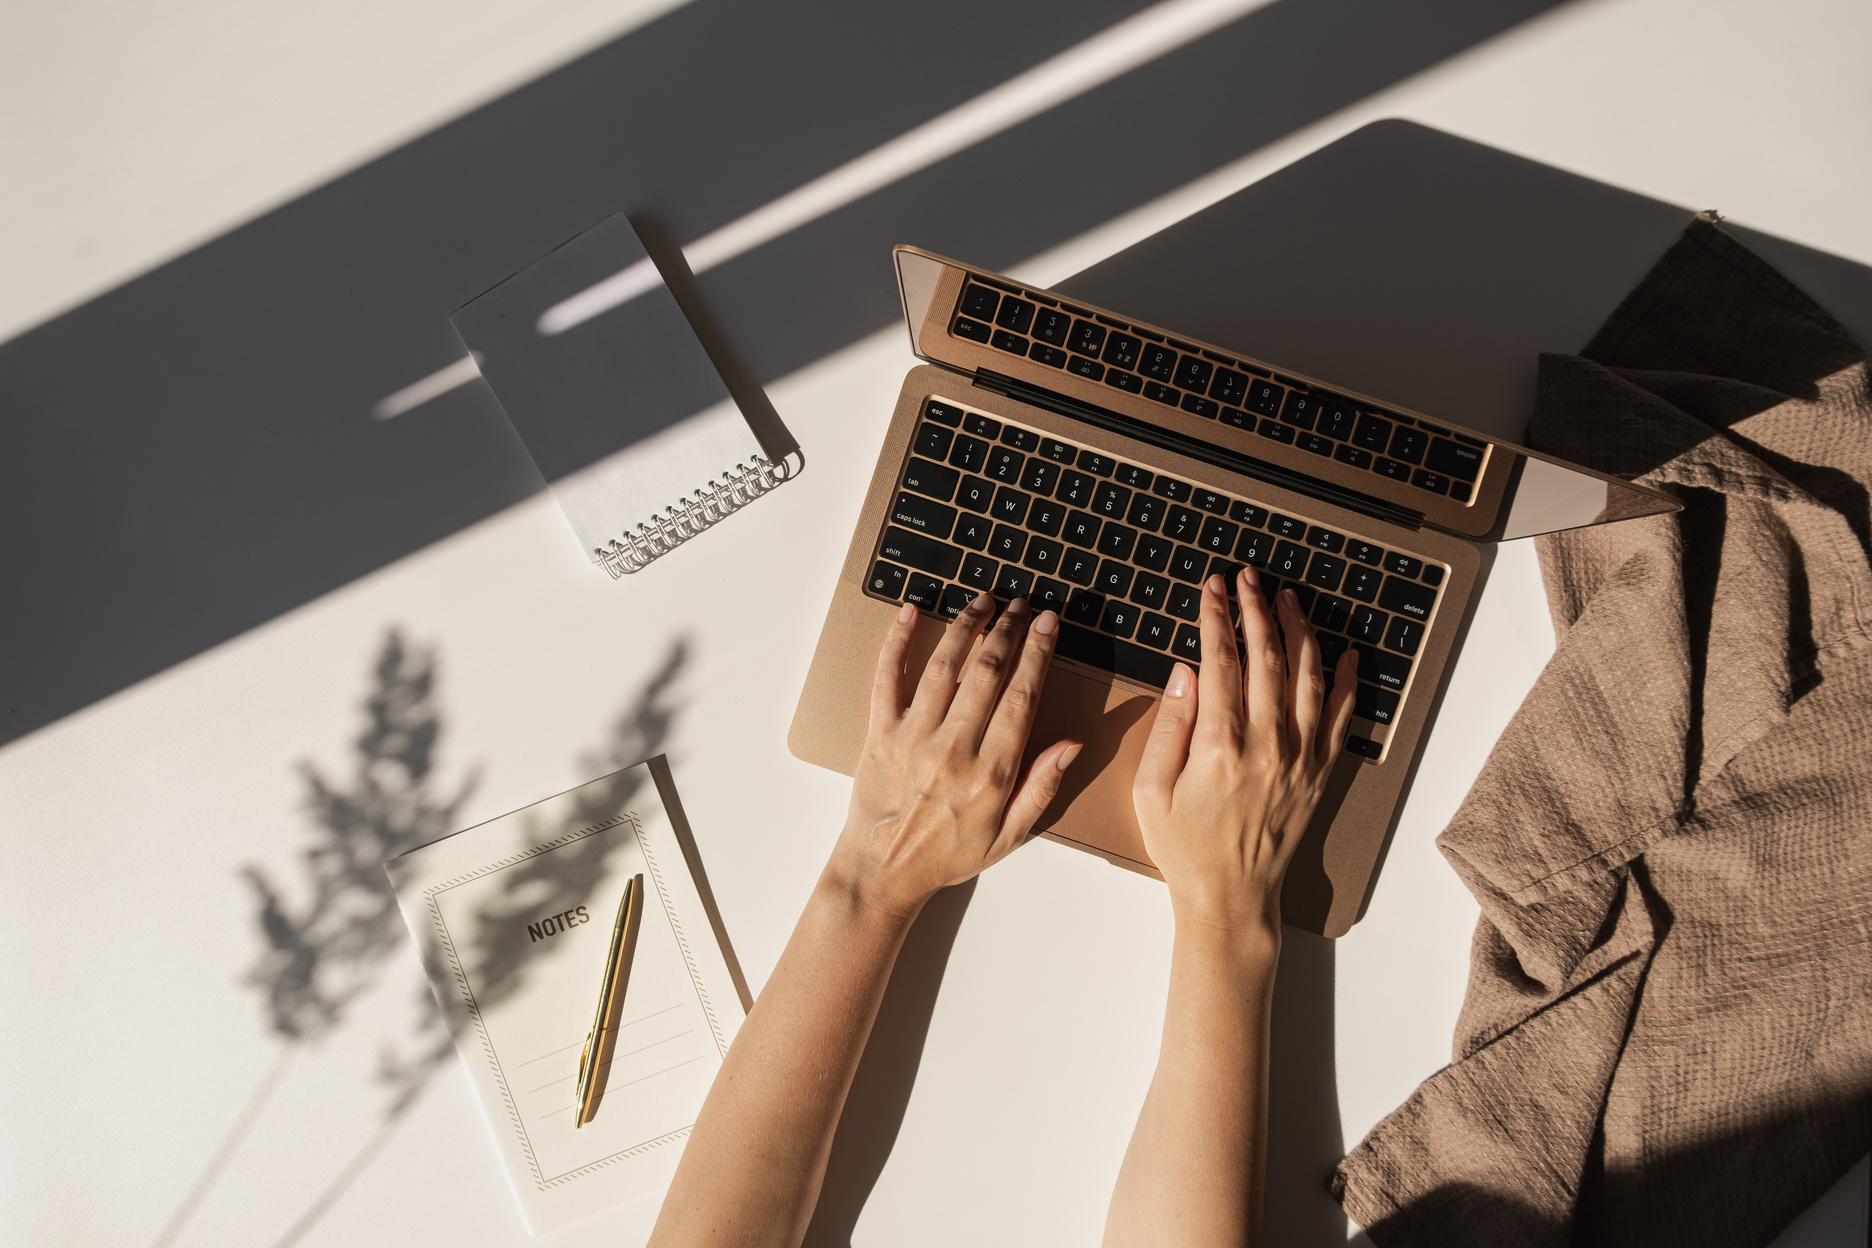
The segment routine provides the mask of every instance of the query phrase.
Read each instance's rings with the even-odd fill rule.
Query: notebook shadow
[[[847,1248],[858,1219],[894,1146],[915,1082],[933,1011],[956,936],[974,894],[975,880],[943,890],[926,905],[900,951],[837,1127],[817,1205],[802,1248]]]

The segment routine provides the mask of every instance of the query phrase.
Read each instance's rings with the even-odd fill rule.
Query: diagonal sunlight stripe
[[[694,273],[704,272],[1195,40],[1267,4],[1273,0],[1164,0],[683,247],[684,255]],[[662,280],[653,263],[645,259],[549,308],[538,320],[539,333],[551,337],[655,288]],[[371,413],[379,420],[388,420],[476,378],[478,371],[467,357],[380,400]]]
[[[1247,14],[1270,0],[1164,0],[709,234],[682,249],[694,273],[704,272],[1100,85]],[[549,336],[559,334],[660,284],[654,265],[643,260],[548,309],[538,320],[539,333]]]

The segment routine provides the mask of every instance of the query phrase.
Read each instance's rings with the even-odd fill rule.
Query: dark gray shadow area
[[[839,1120],[818,1202],[802,1244],[807,1248],[848,1248],[855,1225],[893,1148],[914,1085],[929,1026],[953,944],[976,887],[975,879],[942,891],[927,904],[904,941]]]
[[[1332,940],[1288,926],[1282,930],[1282,947],[1272,1009],[1268,1114],[1269,1123],[1262,1242],[1287,1248],[1338,1248],[1346,1242],[1347,1219],[1326,1185],[1344,1152],[1336,1087],[1335,1022],[1335,948]]]
[[[980,0],[913,9],[842,0],[779,7],[748,0],[699,0],[0,348],[0,519],[9,535],[0,563],[13,607],[0,622],[0,642],[15,659],[0,690],[0,741],[14,739],[532,495],[543,483],[484,386],[466,386],[388,423],[367,418],[377,401],[459,358],[448,313],[613,210],[658,222],[670,238],[693,240],[1144,8],[1143,0],[1003,5]],[[1005,265],[1063,240],[1552,7],[1556,0],[1281,0],[1220,31],[698,278],[695,287],[722,339],[756,382],[768,382],[893,321],[897,311],[888,247],[909,240],[986,264]]]

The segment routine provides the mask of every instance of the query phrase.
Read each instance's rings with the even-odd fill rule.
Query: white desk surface
[[[309,834],[301,762],[345,780],[372,657],[391,626],[438,655],[442,792],[474,774],[464,825],[600,775],[616,719],[679,645],[665,741],[735,949],[754,987],[764,982],[841,820],[848,782],[790,758],[783,735],[908,353],[897,330],[862,341],[771,386],[773,402],[811,454],[806,476],[643,574],[614,585],[584,562],[550,499],[542,495],[0,750],[0,975],[3,979],[0,1237],[10,1243],[153,1243],[260,1086],[272,1090],[175,1243],[516,1244],[527,1240],[460,1070],[448,1063],[388,1131],[374,1072],[382,1046],[407,1034],[424,988],[413,957],[393,952],[341,1028],[322,1043],[282,1049],[242,977],[259,951],[243,864],[293,885]],[[1858,60],[1872,32],[1872,8],[1846,0],[1590,0],[1532,22],[1027,264],[1023,276],[1053,281],[1376,117],[1401,115],[1678,203],[1717,205],[1745,224],[1871,263],[1872,110]],[[957,933],[895,1146],[855,1227],[860,1245],[1094,1243],[1112,1179],[1155,1059],[1171,928],[1161,886],[1041,841],[983,877]],[[112,98],[108,81],[36,138],[0,135],[0,165],[57,175],[9,198],[19,231],[0,242],[0,271],[20,274],[4,324],[26,325],[612,32],[657,6],[560,3],[550,32],[512,47],[497,4],[462,5],[450,17],[471,57],[371,61],[343,108],[310,67],[349,37],[341,24],[287,27],[285,13],[227,32],[219,7],[173,3],[171,57],[209,57],[212,28],[281,60],[282,71],[243,121],[194,97]],[[1329,952],[1297,940],[1306,962],[1281,991],[1311,1013],[1330,1049],[1290,1060],[1333,1075],[1328,1088],[1275,1089],[1297,1167],[1316,1176],[1447,1058],[1476,909],[1432,843],[1553,645],[1531,546],[1501,551],[1367,919]],[[46,16],[24,34],[0,100],[17,117],[34,90],[55,104],[70,95],[92,36]],[[191,108],[260,132],[287,116],[323,137],[294,163],[215,176],[212,154],[242,136],[189,136]],[[116,191],[154,188],[150,164],[97,156],[125,133],[158,144],[186,179],[130,238],[111,234]],[[1864,1217],[1864,1166],[1781,1243],[1854,1244]],[[564,1244],[641,1243],[655,1206],[640,1201],[545,1238]],[[1297,1243],[1342,1234],[1329,1198],[1293,1185],[1275,1197]],[[429,36],[414,22],[379,32],[391,52]],[[86,231],[115,238],[98,259],[78,247]],[[128,5],[87,8],[96,24]]]

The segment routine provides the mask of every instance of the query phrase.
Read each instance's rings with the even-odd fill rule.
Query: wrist
[[[1260,953],[1278,957],[1281,941],[1281,926],[1278,895],[1255,890],[1203,888],[1171,889],[1172,908],[1179,938],[1186,932],[1204,936],[1215,944],[1246,954]]]
[[[867,927],[907,929],[915,920],[928,898],[891,885],[889,881],[879,878],[880,873],[852,861],[849,855],[834,853],[815,885],[812,903],[837,914],[847,921]]]

